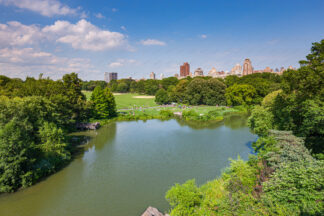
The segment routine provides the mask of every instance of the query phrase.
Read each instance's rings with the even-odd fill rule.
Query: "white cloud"
[[[118,59],[117,61],[113,62],[111,62],[108,66],[111,68],[115,68],[124,66],[128,64],[133,64],[137,63],[137,61],[133,59]]]
[[[13,5],[19,8],[28,10],[41,14],[41,15],[51,17],[55,15],[76,15],[78,10],[79,9],[75,9],[68,7],[68,6],[61,3],[60,1],[56,0],[0,0],[0,4],[11,5]]]
[[[100,13],[96,13],[98,14],[95,14],[95,17],[99,18],[97,19],[102,19],[106,17],[104,16]]]
[[[0,22],[0,47],[11,45],[9,46],[19,46],[28,44],[28,45],[37,43],[38,42],[42,39],[44,38],[43,34],[38,26],[34,25],[27,26],[15,21],[11,21],[13,22],[9,22],[6,24],[1,24]]]
[[[154,45],[161,46],[165,46],[166,44],[165,42],[154,39],[145,39],[147,40],[142,40],[139,42],[143,45],[148,46]]]
[[[207,35],[205,34],[203,34],[199,36],[203,39],[206,39],[207,37]]]
[[[73,24],[67,21],[56,21],[53,25],[44,27],[42,31],[47,34],[57,37],[56,41],[62,43],[68,44],[76,49],[96,51],[108,50],[122,47],[127,48],[128,44],[125,36],[118,32],[112,32],[107,30],[103,30],[83,19],[77,23]]]
[[[109,64],[109,67],[114,68],[123,66],[123,63],[119,62],[113,62]]]
[[[60,78],[63,74],[67,73],[76,72],[85,74],[86,72],[95,71],[94,68],[91,64],[89,59],[75,58],[69,58],[59,57],[47,52],[38,51],[33,48],[24,48],[20,49],[16,48],[5,48],[0,50],[0,73],[12,77],[17,77],[24,78],[27,76],[32,76],[37,77],[39,73],[44,73],[44,76],[49,76],[55,79]]]
[[[125,31],[127,31],[126,27],[125,26],[121,26],[120,28]]]
[[[112,7],[112,12],[117,12],[118,10],[119,9],[113,8]]]
[[[34,44],[38,44],[42,41],[55,41],[59,43],[69,44],[75,49],[97,51],[108,50],[120,48],[131,50],[131,48],[128,44],[126,36],[118,32],[112,32],[107,30],[103,30],[83,19],[75,24],[73,24],[67,21],[57,21],[52,25],[41,28],[35,25],[24,25],[15,21],[4,24],[0,24],[0,47],[17,46],[29,45]]]

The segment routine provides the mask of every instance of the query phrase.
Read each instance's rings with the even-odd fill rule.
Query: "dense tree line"
[[[300,61],[301,67],[297,70],[287,70],[282,76],[281,91],[274,92],[265,97],[262,104],[254,109],[252,113],[252,127],[257,133],[261,133],[267,129],[292,130],[296,136],[304,137],[307,147],[318,157],[323,158],[324,148],[324,81],[324,39],[319,43],[314,43],[310,53],[306,58],[307,60]]]
[[[23,187],[29,186],[41,178],[54,172],[70,160],[72,148],[71,143],[67,134],[74,130],[77,122],[87,121],[91,118],[108,118],[113,117],[116,113],[116,107],[114,99],[108,88],[102,89],[98,87],[91,101],[87,101],[81,91],[82,87],[82,82],[75,73],[64,75],[62,79],[55,81],[48,78],[45,79],[40,75],[39,79],[29,78],[25,80],[13,79],[4,76],[0,76],[0,192],[11,192]]]

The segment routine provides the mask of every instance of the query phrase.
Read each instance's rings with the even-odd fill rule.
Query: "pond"
[[[143,121],[115,122],[103,127],[96,131],[83,132],[78,134],[92,137],[84,147],[84,151],[80,154],[65,168],[41,182],[29,188],[14,193],[0,196],[0,215],[13,216],[100,216],[104,215],[115,216],[141,215],[148,206],[153,206],[162,211],[167,211],[169,207],[164,197],[167,190],[175,183],[182,183],[189,179],[195,178],[198,184],[202,184],[219,176],[224,168],[229,165],[229,158],[235,158],[239,155],[246,160],[251,152],[251,143],[257,139],[256,135],[250,133],[246,125],[246,118],[241,116],[234,116],[221,123],[202,124],[195,122],[183,122],[175,119],[166,121],[155,120]]]

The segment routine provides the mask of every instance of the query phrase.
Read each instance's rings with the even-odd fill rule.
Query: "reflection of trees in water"
[[[82,145],[88,143],[87,149],[90,148],[95,145],[96,149],[101,149],[104,145],[105,143],[110,142],[115,138],[117,129],[116,122],[113,122],[108,124],[97,130],[93,130],[85,131],[80,132],[71,134],[72,138],[72,140],[79,145]]]
[[[220,126],[224,125],[232,129],[237,129],[248,126],[247,125],[248,115],[230,113],[226,115],[225,115],[223,121],[192,121],[184,120],[177,118],[176,119],[177,122],[182,126],[187,126],[193,129],[214,129]]]
[[[107,125],[104,126],[95,132],[97,133],[95,137],[89,142],[90,146],[96,145],[95,146],[95,148],[98,150],[102,149],[105,144],[110,142],[113,141],[116,135],[117,129],[117,124],[116,122],[112,122]]]
[[[191,121],[183,120],[178,118],[176,119],[179,124],[179,125],[183,126],[187,126],[193,129],[214,129],[222,125],[223,124],[222,121]]]
[[[240,114],[230,113],[224,116],[224,125],[232,129],[237,129],[248,126],[247,125],[248,115],[246,114]]]

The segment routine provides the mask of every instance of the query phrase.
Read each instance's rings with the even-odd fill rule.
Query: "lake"
[[[167,190],[176,183],[182,183],[189,179],[195,178],[196,182],[200,185],[219,176],[229,163],[229,158],[235,159],[239,154],[245,161],[252,152],[251,143],[257,139],[256,135],[252,134],[246,126],[246,118],[241,116],[232,116],[221,122],[205,124],[194,122],[183,122],[175,119],[166,121],[155,120],[141,121],[115,122],[105,126],[96,131],[81,132],[76,135],[92,137],[84,146],[84,150],[64,169],[31,187],[12,194],[7,194],[0,196],[0,215],[11,216],[100,216],[104,215],[111,216],[124,216],[141,215],[148,206],[153,206],[162,211],[167,211],[169,207],[164,197]]]

